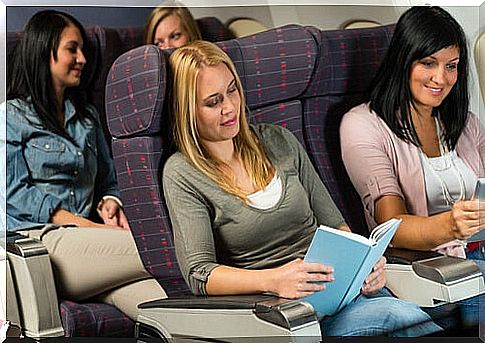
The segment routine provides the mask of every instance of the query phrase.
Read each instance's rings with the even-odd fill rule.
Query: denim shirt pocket
[[[49,182],[67,180],[71,178],[69,171],[72,169],[72,165],[76,163],[75,161],[74,154],[69,154],[66,144],[50,137],[41,137],[37,138],[33,138],[26,143],[25,154],[26,160],[31,177],[37,181],[47,181]]]

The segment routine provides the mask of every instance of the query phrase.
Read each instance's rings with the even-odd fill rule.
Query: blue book
[[[317,228],[309,248],[304,259],[305,262],[317,262],[334,267],[334,281],[325,283],[325,289],[301,299],[308,302],[312,305],[319,316],[332,315],[339,311],[349,303],[358,295],[365,280],[388,246],[401,221],[393,218],[376,227],[371,233],[369,238],[353,233],[323,226]]]

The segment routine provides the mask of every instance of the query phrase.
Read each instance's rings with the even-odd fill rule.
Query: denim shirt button
[[[74,196],[74,191],[70,191],[70,195],[73,196]]]
[[[49,144],[45,144],[45,148],[48,149],[50,148],[50,145]]]
[[[82,154],[81,150],[80,152],[79,150],[77,153],[78,156],[81,156]]]
[[[78,175],[78,171],[76,169],[74,172],[74,175]]]

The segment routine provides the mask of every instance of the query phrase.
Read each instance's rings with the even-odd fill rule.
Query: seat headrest
[[[217,17],[210,16],[206,17],[197,18],[196,21],[201,34],[203,40],[206,40],[212,42],[222,41],[231,39],[233,37],[230,31]]]
[[[246,101],[249,108],[252,109],[291,100],[302,94],[308,86],[314,72],[318,47],[312,34],[299,25],[293,24],[228,41],[216,43],[231,57],[237,69],[245,90]]]
[[[378,69],[383,58],[388,48],[393,33],[394,25],[388,25],[372,28],[345,30],[319,31],[319,35],[320,59],[317,74],[316,82],[312,84],[308,91],[310,95],[317,96],[336,95],[354,93],[361,93],[366,91]]]
[[[109,131],[113,137],[120,138],[140,134],[149,135],[159,132],[161,128],[161,119],[166,101],[167,79],[167,58],[162,50],[153,45],[144,45],[126,52],[117,58],[110,69],[106,82],[106,113]]]

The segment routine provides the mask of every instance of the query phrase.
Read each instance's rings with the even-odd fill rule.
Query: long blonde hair
[[[200,171],[216,183],[225,191],[238,197],[243,201],[247,202],[248,193],[237,186],[235,176],[229,166],[224,162],[211,155],[200,143],[197,127],[196,105],[197,101],[197,80],[200,70],[207,66],[215,66],[222,62],[226,65],[234,77],[237,89],[241,99],[239,121],[239,132],[233,139],[235,151],[240,155],[242,163],[253,183],[259,189],[264,189],[274,175],[275,170],[268,158],[264,149],[257,138],[251,131],[247,122],[245,111],[245,99],[240,79],[233,63],[226,53],[214,44],[206,41],[196,41],[174,51],[170,57],[170,62],[173,80],[172,88],[174,137],[178,150]]]
[[[145,26],[144,35],[144,40],[145,44],[154,44],[154,38],[157,27],[161,21],[172,14],[178,17],[183,28],[187,35],[188,43],[201,39],[201,34],[197,24],[190,11],[179,2],[177,1],[168,1],[163,3],[152,11]]]

